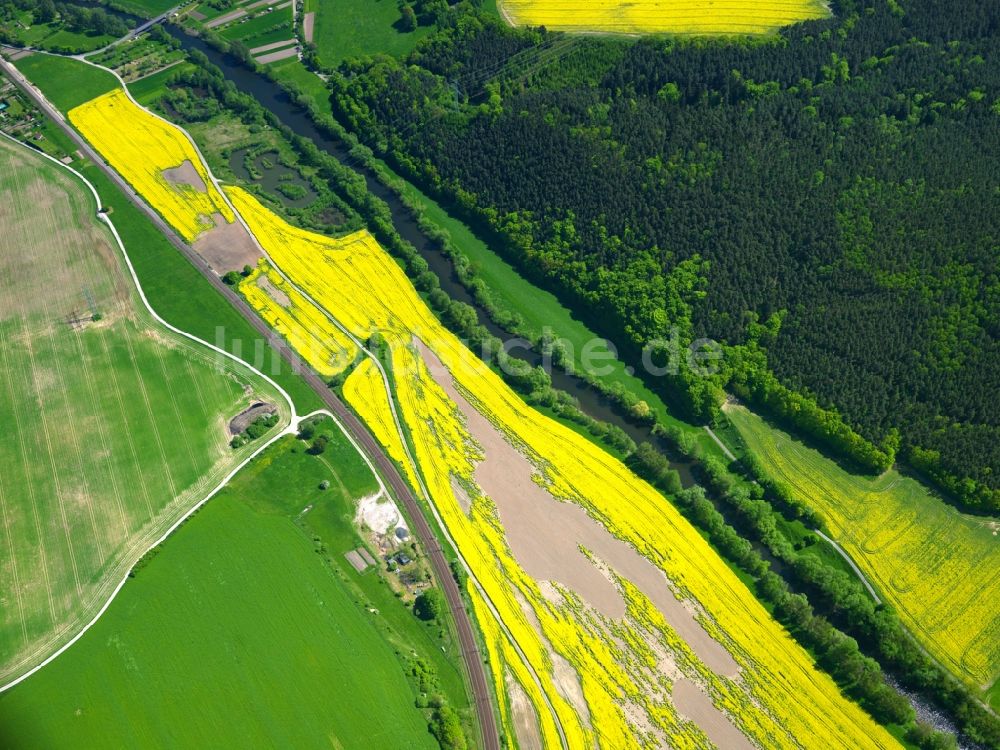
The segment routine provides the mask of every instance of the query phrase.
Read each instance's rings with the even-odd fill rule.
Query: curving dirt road
[[[360,420],[301,359],[297,354],[258,317],[251,307],[216,275],[204,260],[169,227],[66,121],[63,117],[13,65],[0,58],[0,67],[17,86],[80,147],[80,151],[104,172],[171,242],[236,309],[253,328],[298,372],[353,437],[387,483],[396,499],[402,502],[411,523],[411,528],[423,545],[442,588],[453,617],[481,731],[481,746],[487,750],[501,750],[492,699],[483,663],[464,602],[439,543],[416,498],[396,468]]]

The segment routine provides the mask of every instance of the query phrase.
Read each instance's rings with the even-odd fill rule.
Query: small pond
[[[319,197],[311,185],[292,169],[280,164],[278,152],[266,151],[251,157],[253,168],[258,178],[248,170],[245,162],[249,148],[241,148],[232,152],[229,161],[230,167],[240,179],[260,185],[264,190],[290,208],[303,208],[313,203]]]

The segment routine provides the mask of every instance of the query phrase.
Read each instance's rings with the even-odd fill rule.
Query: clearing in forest
[[[828,17],[828,6],[819,0],[714,0],[640,0],[629,2],[622,0],[500,0],[499,5],[502,14],[513,26],[544,26],[551,30],[578,32],[592,31],[631,34],[663,33],[701,35],[771,34],[782,27],[803,21]]]
[[[0,467],[0,685],[35,666],[78,632],[91,619],[147,547],[222,480],[251,448],[235,451],[228,446],[227,421],[253,400],[279,401],[275,393],[250,372],[156,323],[141,304],[110,231],[97,221],[94,197],[77,177],[29,149],[0,139],[0,381]]]
[[[958,676],[980,689],[989,686],[1000,674],[1000,520],[966,516],[933,495],[916,480],[892,470],[874,479],[851,474],[829,459],[767,423],[742,406],[728,406],[726,411],[750,450],[772,477],[789,485],[796,497],[821,515],[833,538],[839,542],[897,612],[903,622],[928,650]]]
[[[790,748],[841,745],[863,748],[895,748],[895,740],[837,688],[764,608],[696,530],[659,493],[591,441],[530,407],[435,318],[399,267],[366,231],[335,240],[292,227],[240,188],[226,188],[231,200],[278,268],[362,342],[378,331],[384,341],[394,400],[415,467],[428,490],[432,506],[481,588],[470,592],[487,644],[505,732],[530,744],[525,728],[535,721],[546,746],[558,747],[560,729],[570,746],[634,747],[647,741],[657,745]],[[369,371],[366,388],[344,391],[361,415],[371,418],[370,392],[379,379]],[[380,407],[373,430],[384,443],[393,418]]]

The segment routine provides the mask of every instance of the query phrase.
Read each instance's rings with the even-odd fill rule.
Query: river
[[[307,114],[274,82],[249,70],[201,40],[169,28],[187,50],[200,50],[241,90],[252,95],[294,132],[313,141],[319,147],[363,176],[370,192],[388,204],[396,231],[414,246],[440,279],[442,289],[452,297],[473,307],[483,325],[495,336],[506,342],[513,337],[494,323],[458,279],[450,260],[436,248],[420,229],[413,215],[394,192],[382,183],[372,171],[352,157],[345,143],[327,137],[316,128]],[[650,428],[630,420],[615,406],[583,380],[554,367],[550,372],[554,386],[572,394],[578,399],[582,410],[593,418],[618,426],[637,442],[649,441],[671,456],[671,466],[680,473],[682,484],[686,487],[693,485],[692,462],[678,459],[663,442],[651,434]],[[922,696],[900,690],[913,706],[919,718],[931,724],[937,729],[958,735],[957,727]],[[753,545],[779,575],[785,566],[760,544]],[[540,354],[532,350],[515,349],[510,353],[534,364],[542,362]],[[964,740],[960,744],[961,750],[976,750]],[[886,671],[886,680],[897,687],[897,681]],[[711,498],[721,512],[727,511]]]
[[[373,171],[350,156],[347,145],[320,132],[305,111],[298,107],[279,85],[252,71],[220,52],[200,38],[188,35],[173,27],[166,27],[187,51],[196,50],[206,55],[239,90],[252,96],[295,133],[311,140],[321,149],[352,169],[364,178],[369,191],[388,205],[395,229],[401,237],[413,245],[440,279],[441,288],[452,298],[469,305],[476,310],[480,322],[493,335],[506,342],[515,338],[494,323],[459,280],[450,261],[423,233],[411,212],[393,191],[381,182]],[[651,441],[671,457],[671,466],[680,474],[683,486],[691,486],[695,481],[691,471],[691,462],[675,456],[670,447],[651,433],[650,427],[633,421],[611,402],[582,379],[557,368],[550,368],[553,386],[576,396],[583,411],[595,419],[617,426],[637,442]],[[542,363],[541,353],[522,347],[511,348],[511,355],[537,365]]]

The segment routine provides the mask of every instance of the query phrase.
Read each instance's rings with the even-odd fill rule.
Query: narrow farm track
[[[394,464],[385,454],[364,425],[315,372],[311,370],[291,347],[268,327],[242,298],[222,281],[203,258],[184,242],[115,170],[111,168],[89,144],[44,97],[12,64],[0,58],[0,69],[51,119],[70,137],[84,155],[104,172],[143,213],[147,215],[160,232],[194,265],[209,282],[308,384],[354,439],[388,484],[395,498],[403,503],[412,525],[412,530],[424,546],[444,593],[454,619],[462,656],[472,691],[482,737],[482,747],[486,750],[501,750],[489,685],[470,619],[461,594],[442,549],[416,498]]]
[[[814,529],[814,532],[834,548],[849,565],[869,592],[877,604],[882,604],[882,601],[874,587],[858,566],[846,551],[835,541],[818,529]]]

